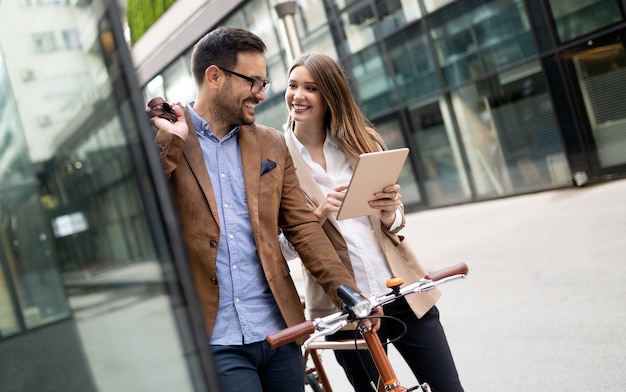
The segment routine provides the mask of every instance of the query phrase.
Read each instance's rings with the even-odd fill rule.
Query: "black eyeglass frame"
[[[219,68],[225,72],[234,75],[247,81],[251,83],[250,91],[254,94],[258,94],[263,88],[266,92],[272,83],[268,80],[262,80],[250,77],[239,73],[234,71],[223,68]]]

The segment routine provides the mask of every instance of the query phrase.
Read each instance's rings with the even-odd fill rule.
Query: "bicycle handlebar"
[[[280,345],[292,342],[304,337],[311,336],[304,342],[304,347],[311,341],[323,336],[330,335],[336,332],[344,326],[351,322],[356,321],[356,319],[349,320],[351,314],[345,308],[340,311],[314,320],[308,320],[268,335],[266,337],[271,349],[273,349]],[[378,296],[371,295],[368,299],[370,301],[372,310],[383,305],[390,303],[401,297],[414,293],[428,291],[443,283],[460,278],[465,278],[469,269],[466,263],[460,262],[455,265],[442,269],[427,275],[422,279],[405,287],[387,294]]]
[[[269,343],[271,349],[284,344],[292,342],[309,335],[315,332],[316,327],[313,321],[308,320],[302,323],[297,324],[274,333],[266,336],[266,339]]]
[[[442,269],[431,274],[427,274],[424,278],[434,281],[438,281],[444,278],[460,274],[467,275],[469,269],[466,263],[460,262],[455,265]]]

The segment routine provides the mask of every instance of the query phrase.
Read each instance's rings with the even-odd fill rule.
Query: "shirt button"
[[[237,265],[233,265],[232,269],[235,270],[237,270]]]
[[[229,237],[230,239],[234,238],[234,235],[230,234],[229,233]]]
[[[229,208],[229,204],[227,203],[225,203],[224,206],[225,208]]]
[[[240,299],[239,298],[235,298],[235,303],[239,303],[240,301]]]

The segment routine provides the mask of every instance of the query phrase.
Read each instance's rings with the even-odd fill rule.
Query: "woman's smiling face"
[[[318,121],[323,118],[328,106],[318,88],[317,84],[308,69],[304,66],[300,65],[293,68],[289,75],[288,84],[285,94],[285,99],[288,110],[293,120],[302,123],[313,120]]]

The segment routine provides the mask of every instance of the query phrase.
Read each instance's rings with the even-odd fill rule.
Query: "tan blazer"
[[[405,237],[395,234],[405,226],[404,213],[401,226],[392,232],[383,227],[377,215],[371,215],[370,219],[374,232],[394,276],[402,277],[405,284],[412,283],[424,277],[427,273],[407,244],[403,241]],[[306,195],[309,207],[313,210],[323,203],[325,197],[299,152],[291,137],[286,137],[287,146],[292,157],[300,185]],[[314,318],[324,316],[337,310],[337,308],[329,299],[321,288],[308,273],[304,270],[305,294],[305,302],[310,318]],[[342,235],[336,220],[331,217],[324,222],[322,226],[326,234],[333,244],[342,261],[354,278],[354,274],[346,243]],[[418,317],[423,316],[436,302],[441,295],[438,289],[417,294],[406,297],[408,303]],[[349,161],[353,168],[356,163],[357,156],[347,155]]]
[[[307,207],[305,197],[299,186],[291,158],[286,147],[283,134],[274,129],[259,125],[241,126],[238,137],[249,213],[259,256],[267,281],[286,324],[290,326],[304,321],[302,305],[287,265],[280,250],[278,239],[279,226],[301,256],[305,266],[336,303],[340,303],[335,290],[341,284],[356,284],[346,271],[312,211]],[[165,173],[174,195],[188,258],[206,322],[207,336],[211,335],[216,319],[219,297],[219,283],[216,272],[216,260],[220,229],[218,211],[212,187],[199,142],[188,112],[186,118],[190,131],[187,141],[163,131],[157,131],[155,140]],[[266,172],[261,176],[262,162]]]

